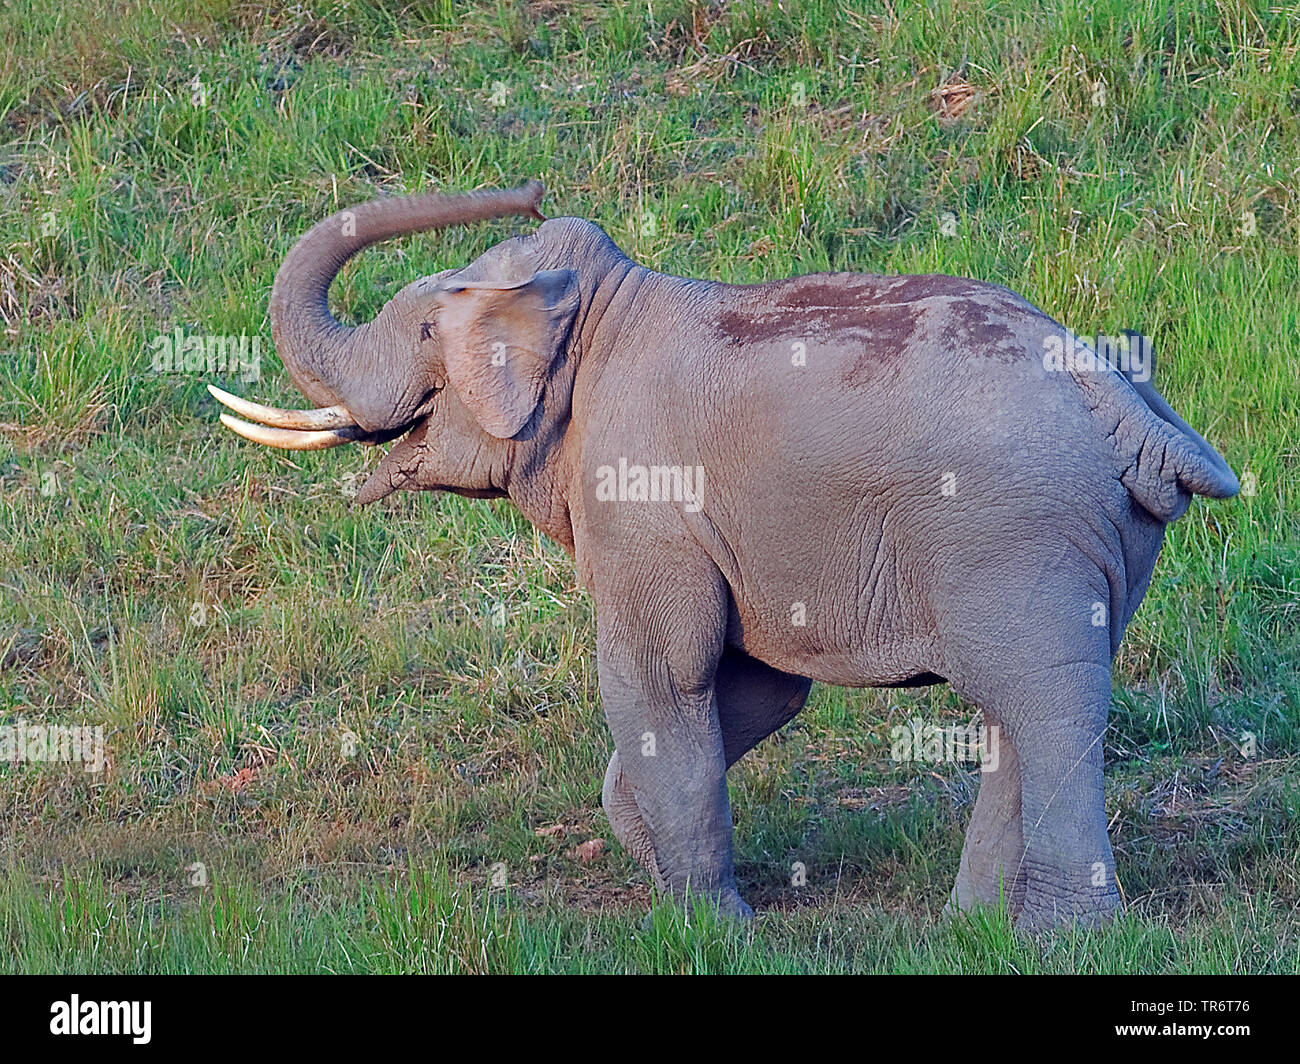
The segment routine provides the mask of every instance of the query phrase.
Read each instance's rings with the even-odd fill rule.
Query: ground
[[[0,968],[18,971],[1295,971],[1300,969],[1300,488],[1295,441],[1300,437],[1300,15],[1280,4],[1131,1],[898,5],[822,0],[734,3],[258,4],[211,0],[36,0],[1,11],[0,104],[0,709],[4,723],[102,726],[105,768],[16,760],[0,767]],[[1231,462],[1246,490],[1229,503],[1198,502],[1170,532],[1148,596],[1118,656],[1107,745],[1107,805],[1127,914],[1111,929],[1022,942],[997,914],[941,920],[978,780],[971,764],[893,762],[889,729],[909,719],[966,723],[974,711],[947,690],[853,691],[816,687],[809,710],[732,771],[740,886],[760,914],[748,931],[649,904],[648,881],[610,837],[598,796],[611,741],[598,709],[591,606],[565,557],[506,504],[404,493],[362,510],[348,501],[379,452],[271,453],[218,429],[206,381],[279,406],[300,403],[269,342],[266,296],[292,240],[332,210],[385,193],[513,185],[534,176],[548,184],[547,213],[591,217],[642,263],[670,272],[744,283],[825,269],[958,274],[1008,285],[1083,335],[1137,329],[1154,339],[1159,389]],[[363,321],[410,279],[465,262],[523,223],[504,222],[374,248],[347,269],[333,290],[339,314]],[[175,332],[211,341],[212,368],[166,359]],[[249,338],[240,364],[221,339]]]

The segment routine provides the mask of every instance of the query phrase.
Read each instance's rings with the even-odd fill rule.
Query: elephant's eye
[[[432,338],[432,323],[428,322],[422,322],[420,328],[419,338],[421,342]]]

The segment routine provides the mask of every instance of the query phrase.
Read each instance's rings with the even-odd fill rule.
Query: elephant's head
[[[374,201],[337,214],[314,226],[293,248],[277,274],[269,305],[274,344],[294,381],[319,409],[291,411],[266,407],[210,388],[216,398],[257,425],[223,414],[226,426],[256,442],[288,449],[319,449],[349,442],[380,443],[407,434],[387,455],[357,497],[367,503],[403,486],[449,490],[474,497],[504,494],[502,463],[508,458],[506,442],[536,435],[544,391],[564,361],[566,342],[581,302],[577,274],[572,268],[545,269],[535,235],[516,238],[495,246],[469,266],[420,279],[401,290],[371,322],[350,329],[332,318],[327,301],[329,286],[344,262],[363,247],[399,234],[509,214],[539,215],[542,185],[532,181],[519,189],[450,196],[431,195]],[[567,413],[568,394],[555,394],[549,405]]]

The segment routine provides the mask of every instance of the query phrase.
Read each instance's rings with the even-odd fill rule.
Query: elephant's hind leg
[[[952,900],[958,907],[1005,898],[1020,930],[1072,923],[1091,924],[1103,920],[1120,905],[1112,850],[1108,839],[1103,772],[1103,738],[1109,712],[1111,637],[1105,610],[1112,582],[1104,571],[1066,540],[1029,541],[1020,553],[1003,548],[1001,556],[970,552],[949,577],[966,595],[949,603],[943,619],[946,674],[957,692],[980,707],[987,722],[999,725],[999,771],[985,775],[967,836]]]
[[[1023,908],[1025,888],[1024,845],[1021,824],[1021,775],[1018,753],[1003,728],[986,712],[984,769],[981,773],[977,800],[965,838],[959,869],[947,909],[967,911],[977,905],[992,906],[1004,904],[1013,921]]]
[[[977,901],[996,902],[999,890],[1006,896],[1019,930],[1036,930],[1066,923],[1095,924],[1118,909],[1119,898],[1104,806],[1103,743],[1111,683],[1107,664],[1082,661],[1038,668],[1000,681],[1000,689],[989,690],[977,700],[987,714],[1004,725],[1000,770],[984,781],[965,844],[953,899],[962,907]],[[1014,793],[1019,782],[1019,809]]]

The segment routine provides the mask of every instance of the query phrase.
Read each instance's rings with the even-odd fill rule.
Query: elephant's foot
[[[741,921],[748,921],[754,919],[754,911],[734,888],[730,888],[709,899],[716,907],[720,915],[724,918]]]
[[[667,885],[659,870],[652,841],[643,820],[634,795],[623,774],[617,751],[612,756],[605,775],[602,792],[602,802],[613,833],[623,847],[635,861],[649,873],[656,887],[662,891],[667,891]]]
[[[721,918],[744,923],[751,921],[755,915],[754,911],[733,888],[718,893],[706,895],[689,892],[686,899],[667,893],[663,895],[663,903],[689,912],[692,907],[698,904],[707,904],[713,907]],[[644,930],[653,927],[653,910],[646,915],[643,925]]]
[[[675,897],[658,867],[652,842],[633,793],[622,772],[616,751],[607,767],[602,792],[602,801],[613,833],[623,847],[650,875],[657,889],[666,896]],[[711,894],[694,894],[687,883],[686,892],[692,898],[708,899],[724,918],[748,921],[754,917],[753,910],[732,886]]]
[[[721,918],[741,924],[747,924],[754,919],[754,911],[734,889],[709,898]],[[655,921],[654,907],[644,915],[641,925],[642,930],[648,931],[653,930]],[[662,901],[663,905],[676,906],[680,912],[684,907],[680,900],[669,894],[665,894]],[[699,896],[691,895],[693,901]]]
[[[1100,893],[1094,897],[1080,898],[1076,891],[1063,898],[1037,889],[1031,889],[1027,893],[1023,910],[1015,923],[1015,930],[1020,933],[1038,935],[1066,926],[1081,927],[1100,927],[1111,921],[1119,911],[1121,904],[1118,892]]]

